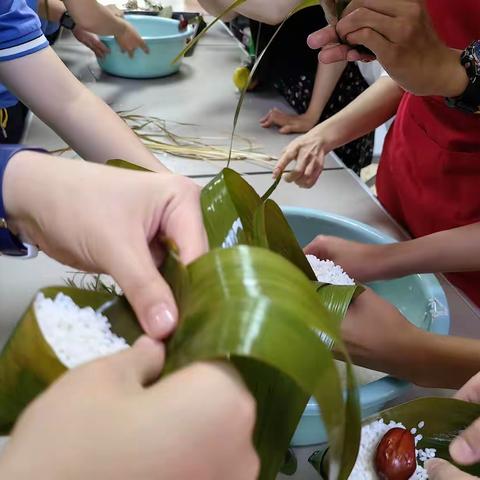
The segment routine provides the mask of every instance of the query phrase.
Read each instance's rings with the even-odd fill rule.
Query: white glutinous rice
[[[320,260],[313,255],[307,255],[306,257],[315,273],[318,281],[335,285],[354,285],[355,282],[346,274],[340,266],[329,260]]]
[[[355,283],[343,270],[340,266],[329,260],[319,260],[315,255],[307,255],[306,257],[315,273],[318,281],[335,285],[354,285]],[[385,377],[385,373],[379,372],[365,368],[356,366],[354,369],[358,384],[361,386],[378,380]],[[342,381],[345,385],[346,379],[346,367],[344,363],[340,361],[336,361],[337,368],[339,372]]]
[[[72,368],[92,360],[127,349],[128,345],[124,339],[112,333],[110,324],[107,318],[101,314],[97,313],[90,307],[81,308],[76,305],[71,298],[59,292],[54,300],[47,298],[40,292],[34,302],[34,308],[38,324],[45,339],[62,363],[68,368]]]
[[[391,421],[388,425],[382,420],[377,420],[363,427],[361,434],[361,441],[358,456],[353,470],[349,477],[349,480],[378,480],[378,476],[375,470],[374,461],[375,456],[378,445],[388,431],[394,428],[406,428],[403,424]],[[436,456],[436,449],[424,449],[426,450],[416,449],[417,459],[417,468],[410,480],[424,480],[428,479],[427,473],[423,466],[424,462]],[[421,435],[417,435],[415,439],[415,444],[417,444]],[[418,424],[419,429],[423,428],[424,423],[423,421]]]

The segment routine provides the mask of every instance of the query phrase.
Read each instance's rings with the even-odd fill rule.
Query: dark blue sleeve
[[[5,254],[15,256],[24,256],[27,252],[26,247],[7,229],[7,218],[5,206],[3,200],[3,183],[5,171],[10,160],[15,154],[23,150],[33,150],[42,151],[38,149],[34,149],[18,145],[0,145],[0,254]]]

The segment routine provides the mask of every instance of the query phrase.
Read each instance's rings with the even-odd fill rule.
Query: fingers
[[[200,188],[190,180],[183,177],[177,177],[176,192],[173,199],[170,203],[165,214],[166,219],[163,223],[165,235],[176,243],[179,248],[182,262],[187,265],[208,251],[208,241],[203,222],[203,218],[200,205]]]
[[[323,170],[324,165],[323,158],[317,160],[310,163],[305,170],[303,177],[296,181],[298,185],[303,188],[311,188],[315,184]]]
[[[304,253],[314,255],[320,259],[325,259],[327,251],[328,251],[327,247],[328,237],[323,235],[319,235],[304,248]]]
[[[132,347],[116,355],[109,357],[106,361],[126,379],[142,386],[147,386],[158,379],[163,368],[165,357],[165,348],[163,344],[152,339],[146,336],[141,336]]]
[[[145,54],[149,54],[149,49],[146,43],[143,39],[141,39],[140,46],[140,47],[143,51]]]
[[[289,146],[280,159],[274,169],[273,174],[274,179],[279,177],[288,165],[290,163],[296,159],[298,154],[299,148],[298,146]]]
[[[160,339],[168,337],[176,326],[178,315],[176,304],[169,287],[158,271],[148,247],[143,239],[136,242],[129,241],[128,250],[120,251],[113,249],[106,269],[113,277],[117,281],[135,312],[140,323],[147,334],[153,338]]]
[[[393,47],[392,43],[379,33],[369,28],[362,28],[346,36],[346,41],[351,45],[364,45],[376,54],[380,58],[384,58],[388,51]]]
[[[480,373],[471,378],[455,395],[454,398],[465,401],[473,403],[480,403]]]
[[[338,37],[334,26],[328,26],[320,30],[309,35],[307,42],[308,46],[312,49],[319,49],[333,43],[338,43]]]
[[[474,477],[461,471],[443,459],[439,459],[435,458],[435,459],[428,460],[425,464],[428,474],[428,478],[431,480],[472,480],[477,477]]]
[[[318,56],[319,61],[326,64],[339,62],[347,60],[348,54],[352,48],[350,46],[342,44],[336,44],[338,45],[333,45],[327,48],[322,49]]]
[[[477,419],[474,423],[461,433],[450,445],[450,454],[455,462],[464,465],[470,465],[480,461],[480,419]]]
[[[284,134],[289,134],[296,133],[297,130],[293,124],[287,124],[279,129],[279,133]]]

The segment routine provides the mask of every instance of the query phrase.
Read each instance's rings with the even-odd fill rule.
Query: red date
[[[393,428],[387,432],[378,445],[375,456],[375,468],[378,475],[381,480],[407,480],[416,472],[416,465],[415,438],[409,431],[401,428]]]

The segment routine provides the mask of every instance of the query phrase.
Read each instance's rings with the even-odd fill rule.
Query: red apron
[[[394,123],[386,139],[377,178],[377,188],[380,201],[392,216],[415,237],[423,236],[439,231],[446,230],[480,221],[480,115],[467,114],[447,107],[441,97],[418,97],[406,93],[402,100]],[[452,48],[463,49],[472,41],[480,38],[480,0],[427,0],[428,8],[438,34]],[[450,280],[480,306],[480,272],[447,274]]]

